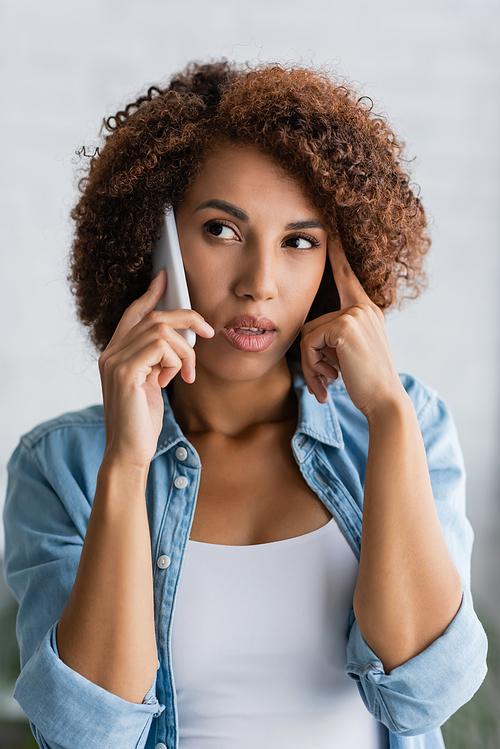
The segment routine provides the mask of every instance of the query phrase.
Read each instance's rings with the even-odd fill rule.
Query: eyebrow
[[[210,199],[200,204],[196,209],[195,212],[208,208],[215,208],[231,215],[240,220],[248,223],[250,219],[249,215],[241,209],[234,205],[226,201],[217,199]],[[326,231],[324,224],[318,219],[311,218],[289,223],[285,226],[285,231],[298,230],[309,228],[318,228]]]

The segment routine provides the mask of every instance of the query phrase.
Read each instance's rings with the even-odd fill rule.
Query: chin
[[[211,375],[230,382],[250,382],[258,379],[264,376],[283,360],[285,356],[285,351],[279,356],[273,355],[268,351],[251,354],[235,350],[226,356],[220,355],[216,357],[197,357],[196,367],[204,370]]]

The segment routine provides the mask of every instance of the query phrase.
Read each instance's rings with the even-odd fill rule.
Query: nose
[[[275,299],[278,293],[277,279],[278,269],[278,260],[274,246],[262,240],[255,240],[253,243],[248,243],[241,257],[241,266],[238,270],[237,279],[234,290],[235,294],[240,297],[248,296],[257,301]]]

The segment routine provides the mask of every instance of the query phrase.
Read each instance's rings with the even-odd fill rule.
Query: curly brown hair
[[[409,174],[403,167],[402,146],[382,116],[373,114],[368,97],[359,97],[352,87],[322,71],[269,63],[250,68],[223,60],[206,64],[193,63],[172,78],[166,88],[155,86],[105,122],[104,144],[91,158],[87,175],[80,181],[81,198],[70,214],[76,223],[69,278],[76,299],[79,319],[89,328],[92,341],[100,351],[106,347],[123,312],[149,285],[151,273],[151,252],[161,232],[165,207],[178,205],[200,171],[207,156],[221,142],[235,142],[253,145],[267,154],[300,183],[332,232],[338,233],[349,262],[371,300],[383,310],[396,303],[404,286],[408,297],[416,297],[425,284],[423,259],[430,246],[424,209],[410,186]],[[339,308],[339,301],[329,262],[307,320]],[[288,353],[299,358],[300,333]]]

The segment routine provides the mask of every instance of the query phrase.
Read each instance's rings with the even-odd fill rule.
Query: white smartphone
[[[161,236],[152,253],[152,269],[153,277],[161,268],[165,268],[167,272],[167,288],[165,293],[157,304],[156,309],[165,311],[173,309],[191,309],[191,306],[176,226],[173,208],[168,208],[165,214],[165,219]],[[196,334],[191,328],[186,329],[176,329],[193,348],[196,341]]]

